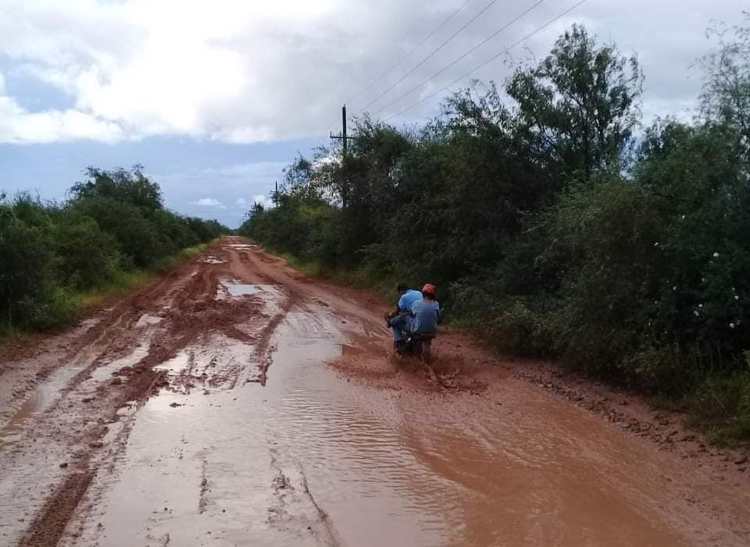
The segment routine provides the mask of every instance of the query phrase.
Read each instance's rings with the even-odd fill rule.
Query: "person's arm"
[[[442,323],[443,317],[443,313],[442,309],[439,304],[436,300],[437,306],[437,311],[436,309],[437,319],[437,323],[438,325]]]
[[[404,298],[402,294],[398,299],[395,306],[394,310],[389,314],[386,316],[390,319],[389,320],[394,318],[396,317],[404,311],[406,311],[402,309]]]

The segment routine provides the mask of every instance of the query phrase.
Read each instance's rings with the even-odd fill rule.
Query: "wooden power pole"
[[[330,134],[330,139],[341,140],[342,142],[342,179],[340,192],[341,196],[342,206],[346,208],[348,201],[348,187],[350,183],[349,181],[347,165],[348,165],[348,147],[349,141],[358,137],[349,136],[347,132],[347,118],[346,105],[342,105],[342,132],[338,135]]]
[[[346,158],[348,151],[348,140],[352,137],[348,137],[347,132],[347,120],[346,105],[342,105],[342,132],[340,135],[336,135],[330,134],[330,139],[342,140],[343,157]]]

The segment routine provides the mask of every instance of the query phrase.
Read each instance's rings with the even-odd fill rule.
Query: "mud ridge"
[[[734,469],[727,465],[722,465],[723,470],[744,473],[748,470],[747,460],[748,454],[747,449],[734,450],[710,445],[703,436],[685,426],[684,416],[676,412],[652,409],[650,405],[639,396],[631,393],[619,392],[605,386],[595,384],[589,380],[571,373],[567,374],[557,370],[550,366],[537,366],[531,365],[531,369],[518,368],[513,375],[559,396],[617,426],[624,431],[654,443],[662,450],[681,452],[682,459],[713,458],[721,463],[734,462]]]
[[[26,536],[20,542],[20,547],[53,547],[57,545],[69,521],[94,476],[94,471],[72,473],[47,502],[39,515],[32,523]]]
[[[199,514],[203,514],[206,510],[208,505],[208,493],[210,492],[210,488],[207,473],[207,460],[203,457],[201,464],[201,479],[199,497],[198,510]]]
[[[331,520],[326,512],[318,503],[310,490],[306,475],[303,468],[300,468],[302,480],[303,491],[310,501],[316,510],[320,520],[323,525],[325,532],[325,540],[327,545],[334,547],[341,545],[341,543],[337,536],[335,529]]]

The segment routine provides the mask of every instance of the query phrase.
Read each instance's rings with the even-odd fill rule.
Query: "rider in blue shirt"
[[[426,284],[421,291],[409,290],[403,285],[399,285],[398,289],[401,295],[395,312],[386,315],[387,324],[392,329],[394,338],[394,348],[399,351],[410,334],[434,335],[441,320],[441,312],[440,307],[436,299],[436,287],[431,284]]]
[[[417,290],[412,289],[408,289],[404,287],[404,291],[402,292],[397,304],[397,308],[399,313],[405,312],[409,312],[414,304],[422,300],[423,296],[421,292]]]
[[[414,304],[422,300],[422,292],[413,289],[409,289],[405,284],[399,284],[396,289],[400,295],[394,312],[386,315],[387,326],[392,329],[394,338],[394,345],[397,349],[400,344],[407,337],[411,311]]]

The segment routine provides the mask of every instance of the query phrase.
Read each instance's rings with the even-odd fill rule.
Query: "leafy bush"
[[[9,325],[16,324],[22,326],[36,322],[39,315],[39,310],[48,298],[51,289],[53,256],[49,248],[48,239],[43,228],[25,223],[18,215],[29,218],[28,212],[33,210],[24,197],[12,204],[0,203],[0,310],[2,323]],[[35,214],[32,220],[40,224],[44,224],[43,219]]]
[[[122,170],[106,171],[91,168],[87,171],[88,180],[75,185],[71,191],[73,197],[66,205],[44,204],[26,195],[20,195],[10,202],[0,195],[0,327],[45,328],[65,323],[73,317],[80,304],[77,292],[114,283],[124,278],[123,271],[154,266],[185,248],[211,239],[228,230],[217,222],[183,218],[163,208],[159,186],[145,177],[138,167],[131,171]]]
[[[105,284],[110,281],[119,263],[119,253],[117,249],[117,242],[113,236],[101,230],[96,221],[89,217],[72,214],[62,215],[53,234],[54,242],[54,250],[57,257],[57,267],[60,280],[64,285],[76,289],[87,289]]]
[[[658,245],[662,235],[659,214],[651,207],[648,195],[635,185],[619,181],[603,181],[571,192],[563,196],[550,216],[549,235],[556,244],[555,255],[564,257],[559,263],[562,273],[559,294],[560,307],[554,311],[555,336],[555,350],[569,363],[591,371],[622,369],[620,359],[638,346],[643,334],[652,331],[652,310],[659,295],[658,274],[661,258]]]
[[[708,430],[717,441],[733,444],[738,440],[750,438],[750,371],[729,376],[725,375],[712,375],[705,379],[688,401],[688,405],[692,413],[694,423]]]
[[[94,197],[74,201],[71,206],[76,213],[94,219],[101,228],[115,239],[118,251],[122,254],[123,264],[126,268],[137,267],[146,267],[156,262],[160,257],[167,256],[173,248],[165,237],[157,231],[157,226],[147,218],[143,211],[129,203],[106,197]]]

